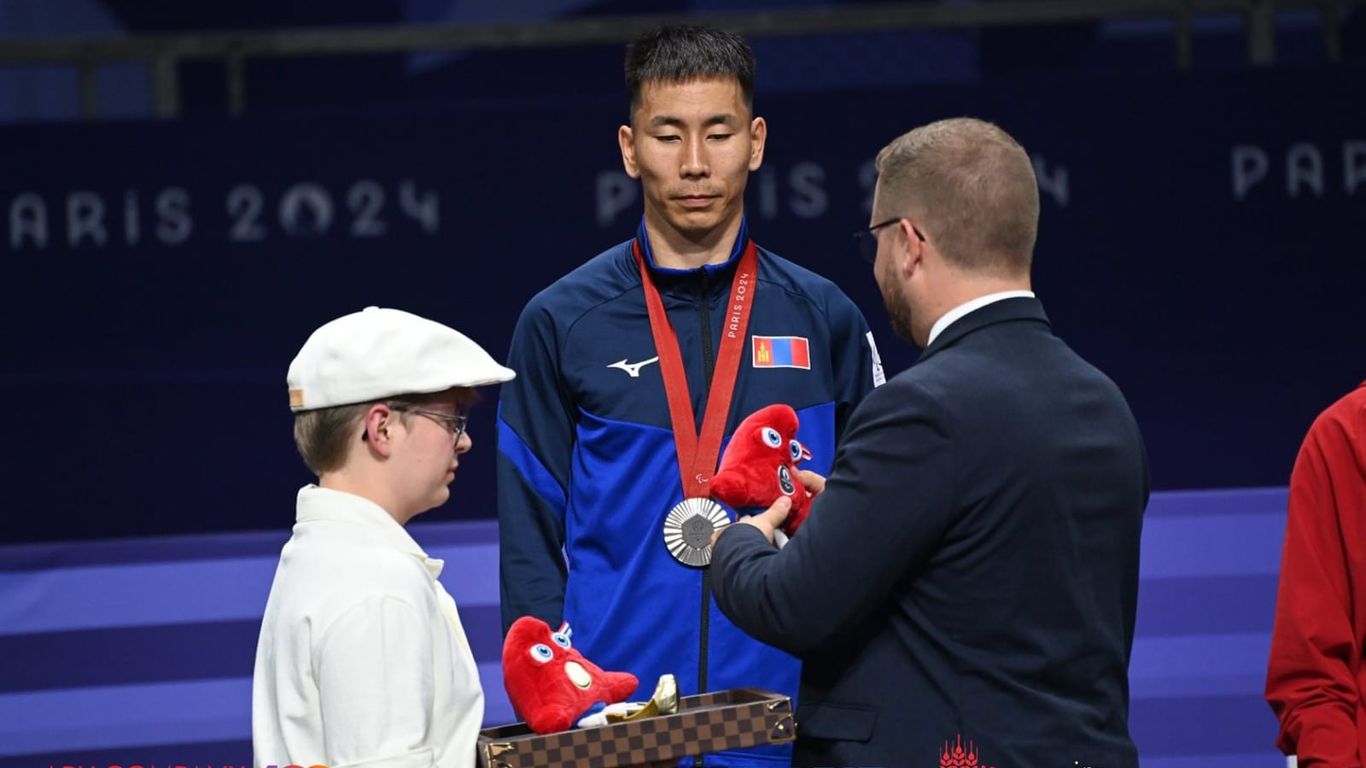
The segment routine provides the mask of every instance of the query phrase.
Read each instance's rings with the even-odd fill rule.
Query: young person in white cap
[[[404,768],[465,768],[474,764],[476,739],[483,715],[483,696],[475,664],[453,601],[437,579],[444,563],[429,557],[402,527],[415,516],[445,502],[461,455],[471,448],[463,409],[472,402],[474,387],[508,381],[515,376],[467,337],[444,325],[398,310],[371,307],[326,323],[312,334],[291,364],[287,375],[297,448],[319,482],[299,490],[294,534],[283,549],[264,616],[255,663],[252,722],[255,765],[311,765]]]

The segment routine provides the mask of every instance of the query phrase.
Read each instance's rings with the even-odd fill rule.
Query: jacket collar
[[[689,269],[681,269],[662,267],[655,263],[643,215],[635,236],[640,245],[648,268],[655,282],[661,289],[682,285],[695,286],[701,276],[710,287],[725,282],[730,279],[748,240],[747,219],[742,217],[740,227],[727,260],[718,264],[709,264]]]
[[[1037,321],[1048,325],[1049,322],[1038,299],[1029,297],[1018,297],[1000,300],[970,312],[952,323],[923,351],[917,360],[917,365],[942,350],[952,345],[962,338],[978,330],[998,323],[1021,320]]]
[[[296,523],[327,521],[360,525],[368,529],[367,534],[372,540],[422,561],[429,574],[435,579],[444,567],[444,561],[429,557],[401,525],[381,507],[369,499],[349,493],[310,484],[299,489],[297,500]]]

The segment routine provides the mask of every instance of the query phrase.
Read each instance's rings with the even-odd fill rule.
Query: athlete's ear
[[[757,171],[762,165],[767,134],[766,121],[761,117],[755,117],[751,123],[750,130],[751,146],[750,159],[748,167],[750,172]]]
[[[620,125],[618,132],[618,139],[624,168],[627,175],[633,179],[640,179],[640,173],[635,154],[633,131],[632,127],[628,125]]]

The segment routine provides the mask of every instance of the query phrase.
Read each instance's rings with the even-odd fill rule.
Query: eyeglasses
[[[438,423],[454,436],[454,441],[458,442],[466,429],[468,418],[467,414],[453,413],[422,408],[404,403],[388,403],[389,407],[393,410],[403,412],[410,412],[427,417]]]
[[[454,441],[458,443],[466,429],[468,418],[467,414],[451,413],[422,408],[403,402],[391,402],[384,403],[391,410],[397,412],[410,412],[427,417],[437,422],[445,429],[453,435]],[[368,430],[364,430],[361,436],[362,443],[368,440]]]
[[[853,233],[857,248],[862,258],[869,263],[874,263],[876,259],[878,244],[877,230],[902,221],[905,217],[901,216],[889,219]],[[911,224],[912,230],[919,240],[925,242],[926,238],[915,225]]]
[[[427,417],[440,424],[453,435],[455,441],[459,442],[466,429],[468,418],[466,414],[455,414],[420,408],[413,408],[411,412]]]

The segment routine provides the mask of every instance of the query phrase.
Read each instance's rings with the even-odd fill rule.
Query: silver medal
[[[670,553],[678,562],[694,567],[702,567],[709,564],[712,552],[711,539],[716,530],[728,524],[731,520],[723,507],[712,499],[699,497],[686,498],[669,511],[663,526],[664,542]]]

